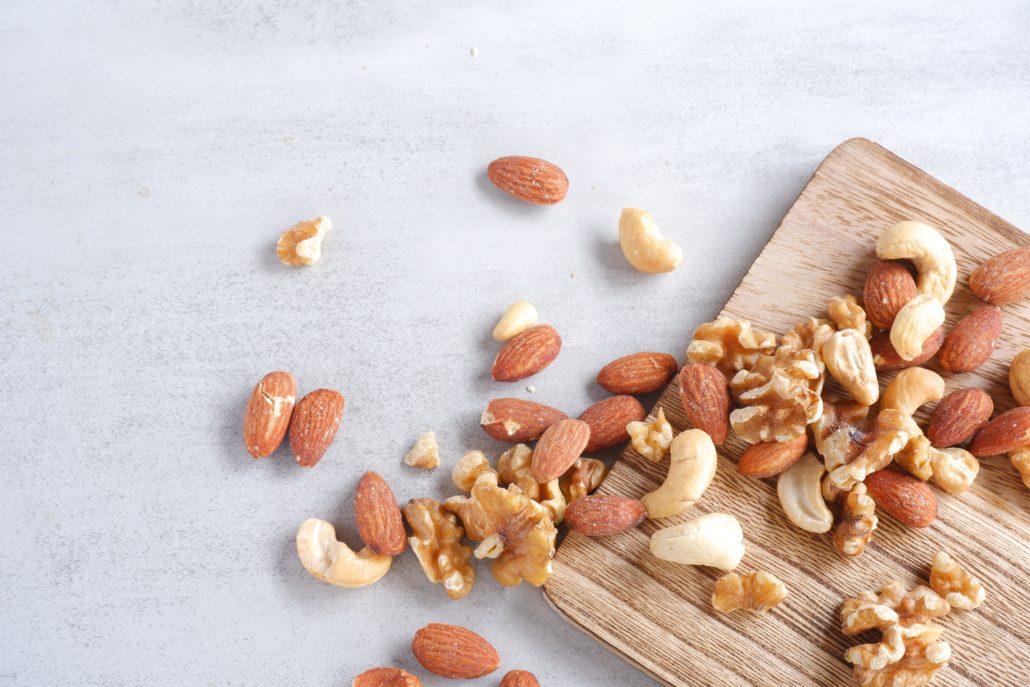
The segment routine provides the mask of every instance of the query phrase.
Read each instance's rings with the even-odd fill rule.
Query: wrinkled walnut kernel
[[[731,380],[730,385],[739,407],[731,412],[730,421],[737,434],[750,443],[791,441],[802,434],[808,424],[822,416],[822,400],[820,396],[824,375],[813,351],[809,349],[795,350],[785,345],[777,349],[776,355],[761,355],[752,368],[739,371]]]
[[[563,520],[566,507],[566,501],[557,479],[546,483],[537,483],[532,474],[531,467],[533,452],[531,448],[525,444],[519,444],[501,454],[498,460],[497,469],[500,485],[505,486],[512,484],[517,485],[522,492],[545,508],[549,513],[554,523],[558,524]]]
[[[732,572],[717,580],[712,597],[712,605],[718,611],[726,613],[739,609],[762,612],[782,602],[788,592],[785,585],[770,573],[759,571],[740,575]]]
[[[422,469],[431,470],[439,466],[439,455],[435,432],[428,432],[420,436],[420,437],[404,457],[403,461],[406,465]]]
[[[853,294],[832,298],[829,302],[827,308],[829,317],[839,330],[848,329],[856,329],[868,339],[872,336],[872,325],[867,319],[866,313]]]
[[[568,504],[591,493],[598,488],[605,478],[607,471],[607,467],[601,460],[590,458],[579,458],[565,475],[560,480],[560,487]]]
[[[484,474],[492,474],[496,476],[496,471],[490,466],[489,461],[482,451],[472,450],[465,453],[452,470],[452,481],[461,491],[470,492],[479,477]]]
[[[671,425],[666,419],[663,408],[659,407],[656,417],[649,421],[633,421],[627,424],[626,428],[631,440],[632,448],[643,457],[653,462],[661,462],[668,453],[673,437],[673,430]]]
[[[871,473],[886,467],[893,459],[895,455],[907,445],[910,436],[905,430],[907,417],[896,410],[883,410],[877,416],[870,431],[856,440],[863,446],[861,452],[851,461],[840,465],[829,471],[829,479],[835,485],[843,489],[850,489],[857,482],[861,482]]]
[[[985,597],[985,590],[979,579],[973,576],[964,569],[944,551],[940,551],[934,556],[930,579],[930,584],[934,591],[943,597],[952,607],[964,610],[971,610],[977,608],[983,601]]]
[[[332,224],[328,217],[323,216],[312,220],[302,221],[280,235],[276,250],[280,261],[291,266],[311,265],[319,260],[321,253],[321,243],[326,232],[331,229]]]
[[[691,363],[701,363],[714,365],[729,377],[738,371],[753,366],[760,355],[773,353],[776,347],[776,337],[774,333],[753,329],[750,322],[721,317],[712,322],[702,324],[695,330],[692,342],[688,345],[686,356]]]
[[[844,555],[855,556],[862,554],[878,524],[878,519],[875,513],[875,502],[868,494],[864,483],[859,482],[852,486],[851,490],[840,498],[836,522],[832,537],[837,551]]]
[[[404,508],[403,512],[413,534],[409,541],[428,579],[435,583],[441,583],[451,599],[460,599],[472,591],[476,572],[469,562],[472,552],[471,548],[462,544],[464,532],[455,515],[443,511],[441,504],[430,498],[412,499]]]
[[[902,638],[902,644],[904,651],[898,659],[881,667],[861,665],[854,661],[853,675],[855,682],[862,687],[921,687],[929,683],[940,669],[946,666],[951,656],[951,649],[948,642],[940,639],[941,629],[933,625],[919,626],[918,631]]]

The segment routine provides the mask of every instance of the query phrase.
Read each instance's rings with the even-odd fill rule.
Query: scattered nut
[[[929,480],[933,474],[933,466],[931,452],[936,450],[931,445],[929,439],[921,434],[911,436],[906,446],[894,455],[893,463],[919,479],[925,481]]]
[[[312,265],[320,259],[321,253],[321,244],[326,232],[331,229],[332,223],[328,217],[322,216],[311,220],[298,222],[291,228],[281,234],[277,244],[276,251],[280,261],[287,265],[293,266]]]
[[[938,509],[937,501],[931,488],[924,482],[907,474],[891,469],[882,469],[870,474],[864,479],[868,491],[877,505],[901,523],[911,527],[921,528],[929,526],[936,517]]]
[[[379,667],[365,671],[353,679],[351,687],[422,687],[419,678],[401,669],[389,667]]]
[[[1030,248],[1020,248],[1004,252],[987,260],[974,270],[969,277],[969,287],[981,300],[994,305],[1002,305],[1011,303],[1023,297],[1030,288]]]
[[[1020,406],[1012,409],[996,417],[985,425],[974,437],[969,446],[969,450],[975,457],[981,457],[1004,454],[1030,445],[1030,407],[1024,407]]]
[[[356,553],[345,544],[337,541],[334,526],[323,520],[313,518],[305,521],[298,530],[296,537],[298,555],[304,568],[315,577],[330,584],[347,588],[355,588],[369,585],[377,581],[387,573],[393,560],[392,556],[375,553],[369,546]]]
[[[629,441],[627,426],[630,422],[643,420],[648,415],[641,403],[630,395],[619,395],[602,399],[585,410],[578,419],[588,425],[590,430],[589,439],[584,451],[589,452],[601,451]]]
[[[738,473],[742,475],[760,479],[778,475],[797,463],[806,452],[808,445],[808,436],[803,433],[796,439],[786,442],[764,442],[751,445],[741,454],[738,463]]]
[[[1016,355],[1011,362],[1009,372],[1009,380],[1010,388],[1015,399],[1020,406],[1030,406],[1030,349],[1025,349]]]
[[[938,448],[945,448],[962,443],[973,436],[988,420],[993,412],[994,406],[992,399],[986,392],[978,388],[967,388],[954,391],[942,399],[933,412],[927,431],[927,435],[933,445]]]
[[[798,350],[784,343],[773,355],[761,355],[752,368],[739,371],[730,382],[730,386],[740,407],[730,413],[730,423],[737,434],[750,443],[774,441],[791,441],[804,432],[807,425],[822,416],[821,392],[824,376],[814,350],[806,348]]]
[[[839,330],[852,329],[857,331],[867,339],[872,336],[872,325],[867,319],[867,314],[854,295],[849,294],[844,296],[835,297],[830,300],[827,308],[828,316]]]
[[[714,478],[717,464],[717,456],[714,444],[706,433],[698,429],[692,429],[679,433],[671,443],[671,456],[668,474],[662,486],[644,496],[642,501],[647,509],[648,517],[655,519],[678,515],[693,506],[708,487]]]
[[[505,674],[500,684],[500,687],[540,687],[540,683],[534,675],[528,671],[522,670],[512,670]]]
[[[646,517],[646,509],[640,501],[616,495],[594,495],[578,499],[567,508],[566,519],[571,530],[587,536],[609,536],[636,527]]]
[[[487,170],[488,177],[493,184],[506,193],[526,202],[537,204],[555,204],[563,200],[567,193],[569,184],[567,176],[557,165],[538,158],[522,156],[506,156],[495,160],[490,163]]]
[[[864,687],[885,687],[890,685],[915,687],[928,684],[940,669],[946,666],[951,656],[951,651],[949,643],[939,639],[942,630],[932,625],[918,626],[909,636],[896,625],[884,632],[883,644],[854,646],[845,653],[845,659],[854,664],[853,676],[857,684]]]
[[[760,571],[742,575],[730,572],[717,580],[712,597],[712,605],[718,611],[727,613],[740,609],[758,612],[763,612],[783,601],[788,592],[785,585],[771,573]]]
[[[597,377],[597,383],[603,388],[614,394],[645,394],[657,391],[665,387],[675,375],[678,369],[677,359],[667,353],[641,352],[625,356],[613,361],[602,368]]]
[[[693,339],[689,345],[686,354],[689,362],[714,365],[729,378],[739,371],[754,366],[760,355],[772,354],[776,348],[776,337],[774,333],[753,329],[751,322],[724,317],[720,317],[713,322],[701,324],[694,332]]]
[[[828,532],[833,525],[833,515],[822,498],[821,480],[826,468],[813,454],[808,453],[788,470],[780,475],[777,482],[777,492],[784,511],[790,521],[802,529],[814,533]]]
[[[415,633],[411,646],[414,656],[425,669],[434,674],[446,678],[471,679],[490,674],[500,666],[500,659],[494,647],[480,635],[460,626],[432,623],[422,628]]]
[[[581,457],[573,465],[571,469],[558,481],[568,504],[591,493],[598,488],[605,478],[607,471],[607,467],[601,460]]]
[[[941,302],[925,294],[919,294],[911,300],[898,312],[890,331],[890,342],[898,356],[905,361],[911,361],[922,356],[926,345],[934,336],[945,320],[945,311]]]
[[[650,550],[659,559],[682,564],[709,566],[728,571],[737,567],[744,554],[743,533],[739,523],[734,516],[722,513],[711,513],[677,525],[658,530],[651,535]]]
[[[626,430],[630,437],[633,449],[641,456],[653,462],[661,462],[668,453],[668,450],[673,438],[673,430],[671,425],[666,419],[663,408],[659,407],[656,415],[651,421],[634,421],[627,424]]]
[[[481,424],[485,432],[495,440],[517,443],[537,440],[547,428],[559,421],[567,418],[565,413],[540,403],[517,398],[491,399],[481,417]]]
[[[930,577],[930,585],[936,593],[943,597],[952,607],[964,610],[972,610],[976,608],[984,601],[985,593],[982,583],[964,569],[945,551],[938,551],[934,557]]]
[[[547,429],[540,438],[533,453],[532,473],[538,483],[548,482],[559,477],[569,469],[582,454],[590,439],[590,425],[580,420],[565,419],[558,422]]]
[[[932,469],[932,482],[947,492],[953,494],[962,493],[970,489],[978,474],[980,469],[979,461],[970,453],[962,448],[953,447],[941,449],[930,448],[930,458]]]
[[[903,415],[903,423],[901,427],[909,438],[903,449],[896,453],[895,458],[899,465],[917,477],[924,480],[931,476],[932,470],[929,440],[924,437],[921,429],[912,417],[921,406],[927,403],[940,400],[943,396],[945,388],[944,380],[937,374],[924,368],[914,367],[901,371],[884,391],[881,400],[881,409],[897,411]]]
[[[889,329],[901,308],[918,293],[915,281],[907,267],[902,262],[881,260],[875,263],[870,269],[864,286],[863,299],[865,310],[870,322],[878,328]]]
[[[338,391],[327,389],[319,389],[309,393],[297,403],[291,418],[289,429],[291,449],[299,466],[309,468],[314,467],[320,460],[336,436],[345,407],[345,399]]]
[[[878,525],[878,519],[875,513],[875,503],[868,493],[864,483],[858,482],[841,498],[832,538],[838,552],[847,556],[857,556],[863,553]]]
[[[421,435],[416,442],[404,457],[403,462],[409,466],[422,469],[432,470],[438,467],[440,462],[437,442],[434,432],[430,431]]]
[[[244,413],[243,432],[245,447],[254,458],[266,457],[275,451],[281,444],[285,436],[293,411],[296,392],[296,382],[293,376],[287,372],[277,371],[266,374],[253,390]]]
[[[953,292],[956,279],[956,265],[952,248],[946,239],[934,228],[922,223],[911,221],[903,221],[891,227],[882,233],[877,242],[876,249],[877,256],[885,260],[908,259],[914,263],[919,274],[917,287],[920,294],[925,295],[942,304],[949,300]]]
[[[942,326],[924,342],[922,350],[919,355],[910,360],[903,359],[897,352],[891,342],[889,330],[883,331],[872,337],[870,344],[875,369],[879,372],[889,372],[922,365],[936,355],[943,343],[945,334]]]
[[[867,338],[857,329],[844,329],[833,334],[822,347],[822,355],[827,370],[858,403],[869,406],[877,401],[879,394],[879,387],[871,350]]]
[[[412,532],[409,542],[429,580],[434,583],[442,583],[444,589],[452,599],[459,599],[471,593],[475,580],[475,570],[469,562],[472,555],[472,549],[462,544],[464,530],[455,515],[444,511],[441,503],[429,498],[412,499],[402,510]]]
[[[885,409],[878,414],[869,432],[858,438],[861,450],[856,457],[850,460],[851,452],[848,447],[842,457],[849,462],[836,465],[836,456],[832,462],[828,452],[826,459],[829,470],[828,480],[841,489],[848,490],[857,482],[864,481],[868,475],[888,465],[893,459],[909,442],[910,436],[907,430],[907,423],[910,419],[897,410]]]
[[[626,258],[634,268],[645,273],[659,273],[670,272],[679,267],[683,259],[682,249],[670,239],[664,238],[650,213],[637,208],[624,208],[621,213],[618,230],[620,246]]]
[[[697,428],[706,432],[715,444],[722,444],[728,435],[730,410],[732,403],[726,378],[717,368],[704,364],[692,363],[683,367],[679,375],[679,394],[683,408],[692,424]]]
[[[390,487],[382,477],[373,471],[367,471],[360,480],[357,487],[354,506],[357,526],[359,534],[368,547],[377,553],[394,556],[398,555],[404,551],[407,539],[399,506]]]
[[[970,372],[978,368],[991,357],[1002,330],[1003,318],[1000,308],[993,306],[986,306],[971,313],[958,322],[945,338],[944,342],[938,353],[938,361],[941,367],[949,372],[958,373]]]
[[[537,323],[538,319],[537,309],[529,302],[521,300],[510,304],[493,330],[492,335],[495,340],[505,342]]]
[[[506,342],[496,356],[491,369],[491,376],[496,382],[514,382],[535,375],[550,365],[559,354],[562,341],[557,331],[550,324],[539,324],[526,329]]]
[[[465,492],[470,492],[480,476],[486,473],[496,474],[484,453],[478,450],[472,450],[465,453],[452,470],[452,481],[457,488]]]
[[[871,438],[869,434],[874,418],[869,418],[869,407],[858,404],[825,403],[823,415],[811,425],[814,444],[818,453],[824,457],[824,463],[829,471],[857,458],[865,444]]]
[[[514,483],[525,494],[545,508],[549,513],[553,522],[557,524],[563,521],[566,508],[566,501],[557,479],[544,483],[537,483],[533,477],[531,469],[533,450],[525,444],[519,444],[501,454],[498,460],[497,469],[500,484],[506,486]]]
[[[1008,453],[1012,465],[1019,473],[1026,487],[1030,489],[1030,447],[1024,447]]]

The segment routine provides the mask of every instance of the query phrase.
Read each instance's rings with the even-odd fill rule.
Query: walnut
[[[866,313],[853,294],[832,298],[829,302],[827,308],[829,317],[839,330],[848,329],[855,329],[864,335],[868,340],[872,335],[872,325],[867,319]]]
[[[452,470],[452,482],[461,490],[467,492],[471,491],[479,476],[486,473],[496,474],[483,451],[473,450],[465,453]]]
[[[817,318],[809,317],[806,321],[797,325],[783,335],[781,347],[796,351],[809,350],[813,353],[820,371],[824,369],[822,359],[822,347],[835,332],[834,327],[827,321]]]
[[[1030,447],[1025,447],[1009,453],[1009,458],[1012,465],[1020,474],[1026,487],[1030,488]]]
[[[667,454],[673,438],[673,430],[671,425],[666,419],[663,408],[659,407],[656,417],[650,421],[633,421],[627,424],[626,428],[631,440],[632,448],[644,458],[657,463],[662,461]]]
[[[903,653],[898,659],[883,666],[861,665],[858,661],[854,661],[853,676],[857,684],[863,687],[921,687],[929,683],[940,669],[946,666],[951,656],[951,651],[949,643],[940,639],[941,629],[934,625],[919,626],[919,631],[902,638]],[[896,642],[897,633],[892,633],[891,640]],[[845,654],[848,661],[856,657]]]
[[[920,434],[911,437],[905,447],[894,456],[894,462],[911,474],[919,479],[926,481],[933,475],[932,459],[932,447],[929,439],[924,436],[920,429]]]
[[[824,403],[824,410],[822,415],[812,426],[815,447],[829,470],[854,460],[862,450],[862,442],[874,419],[869,417],[869,407],[854,403]]]
[[[856,597],[846,599],[842,604],[840,615],[843,633],[850,636],[871,629],[885,629],[893,624],[904,628],[925,623],[932,619],[944,616],[952,610],[949,603],[932,589],[920,585],[909,591],[900,582],[896,581],[883,586],[876,594],[869,592],[864,592]]]
[[[563,519],[567,501],[562,493],[557,479],[546,483],[537,483],[532,474],[531,467],[533,450],[525,444],[518,444],[502,453],[498,460],[497,469],[500,485],[505,486],[513,483],[520,488],[522,492],[548,510],[553,522],[558,525]]]
[[[762,612],[780,603],[786,596],[787,590],[784,584],[770,573],[760,571],[746,574],[742,576],[736,573],[730,573],[717,580],[712,597],[712,605],[718,611],[727,613],[740,609]]]
[[[849,490],[857,482],[863,481],[867,475],[885,467],[893,460],[894,456],[906,446],[909,440],[909,434],[905,431],[907,416],[896,410],[883,410],[877,416],[870,430],[863,434],[855,434],[855,441],[862,446],[861,452],[853,459],[845,463],[836,465],[837,460],[842,456],[835,456],[832,462],[827,455],[828,478],[835,486]],[[836,466],[829,470],[831,462]]]
[[[977,608],[983,601],[985,597],[985,591],[981,582],[964,569],[944,551],[938,551],[934,558],[930,576],[930,585],[936,593],[944,597],[952,607],[964,610],[971,610]]]
[[[860,668],[869,671],[881,670],[892,664],[901,660],[905,652],[905,644],[900,626],[893,624],[885,628],[882,641],[877,643],[869,643],[851,647],[845,653],[845,660],[854,665],[856,673]]]
[[[875,513],[875,502],[867,493],[866,485],[859,482],[852,486],[850,491],[839,497],[836,522],[832,537],[837,551],[844,555],[855,556],[862,554],[878,524],[878,519]]]
[[[570,503],[591,493],[599,487],[607,473],[607,467],[601,460],[590,458],[579,458],[560,481],[560,486],[567,502]]]
[[[464,532],[455,515],[445,512],[439,502],[428,498],[412,499],[403,509],[405,517],[413,533],[409,541],[428,579],[435,583],[441,583],[451,599],[459,599],[471,592],[475,578],[475,571],[469,562],[472,555],[472,549],[462,544]]]
[[[547,510],[524,494],[516,484],[505,488],[499,487],[497,474],[491,471],[480,474],[473,486],[469,497],[458,496],[450,498],[443,504],[445,509],[458,515],[464,525],[470,539],[481,543],[474,553],[479,557],[497,558],[492,567],[493,576],[504,586],[515,586],[524,580],[535,586],[541,586],[551,575],[551,561],[555,548],[556,529]]]
[[[321,243],[326,232],[331,229],[332,224],[328,217],[321,216],[312,220],[299,222],[291,228],[281,234],[276,247],[277,255],[282,263],[292,266],[312,265],[319,260],[321,253]]]
[[[750,322],[725,317],[721,317],[712,322],[702,324],[695,330],[693,339],[687,349],[686,356],[691,363],[702,363],[714,365],[729,377],[738,371],[753,366],[760,354],[772,354],[776,347],[776,337],[774,333],[753,329]]]
[[[428,470],[432,470],[439,466],[439,455],[437,442],[434,432],[428,432],[420,436],[420,437],[404,457],[403,462],[409,466]]]
[[[730,421],[737,434],[750,443],[791,441],[802,434],[808,424],[822,416],[822,400],[819,393],[825,376],[812,349],[795,350],[785,345],[779,348],[774,355],[761,355],[752,368],[739,371],[731,380],[730,385],[739,407],[731,412]]]

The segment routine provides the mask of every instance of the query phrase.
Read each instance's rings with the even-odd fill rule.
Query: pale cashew
[[[633,267],[642,272],[649,273],[673,272],[682,262],[683,256],[681,248],[670,239],[664,238],[650,213],[637,208],[626,208],[622,210],[619,222],[619,242],[624,255]]]
[[[869,406],[877,401],[879,394],[879,386],[869,343],[864,334],[855,329],[844,329],[833,334],[822,347],[822,356],[828,371],[860,405]]]
[[[301,524],[296,536],[298,555],[303,566],[311,574],[322,581],[345,588],[355,588],[369,585],[377,581],[387,573],[392,563],[392,556],[379,554],[366,547],[356,553],[345,544],[337,540],[333,525],[323,520],[312,518]]]
[[[979,461],[970,453],[964,449],[955,447],[951,448],[938,449],[930,447],[930,459],[932,467],[932,481],[941,488],[951,494],[958,494],[966,491],[971,487],[977,476],[980,468]]]
[[[695,504],[713,480],[716,471],[717,461],[716,449],[709,435],[700,429],[692,429],[680,433],[673,440],[670,447],[671,455],[668,473],[662,486],[641,498],[651,519],[668,517],[680,514]]]
[[[898,355],[906,361],[915,359],[922,353],[924,344],[945,322],[945,311],[942,303],[929,295],[919,294],[906,303],[898,313],[890,330],[890,340]]]
[[[779,476],[777,484],[777,492],[784,511],[790,521],[802,529],[814,533],[828,532],[833,526],[833,515],[823,499],[821,481],[825,471],[823,464],[811,453],[807,453],[804,457]]]
[[[894,409],[910,417],[924,404],[941,400],[945,390],[945,383],[941,376],[929,370],[919,367],[913,367],[901,371],[883,392],[880,404],[881,409]]]
[[[711,513],[678,525],[658,530],[651,535],[650,550],[659,559],[682,564],[710,566],[727,571],[732,570],[738,566],[744,554],[743,532],[739,523],[734,516],[722,513]]]
[[[877,256],[885,260],[908,259],[914,263],[919,273],[918,286],[919,293],[930,297],[942,304],[949,300],[954,290],[956,279],[956,265],[952,248],[946,239],[934,228],[922,223],[913,221],[903,221],[884,231],[879,238],[876,245]]]
[[[492,337],[498,341],[507,341],[537,323],[538,319],[537,308],[527,301],[518,301],[510,304],[493,330]]]

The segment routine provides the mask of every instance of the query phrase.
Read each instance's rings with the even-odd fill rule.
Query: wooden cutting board
[[[880,525],[864,555],[850,560],[837,554],[828,535],[809,534],[789,524],[782,512],[772,479],[761,481],[738,476],[735,463],[745,444],[734,437],[721,449],[717,476],[701,501],[687,513],[607,538],[592,539],[572,533],[559,548],[545,595],[560,614],[659,681],[669,685],[837,686],[851,684],[850,669],[841,656],[856,641],[841,634],[837,614],[841,599],[898,578],[909,585],[926,582],[933,553],[944,547],[979,576],[987,590],[986,602],[977,611],[953,613],[941,622],[954,652],[950,666],[939,673],[933,685],[1013,686],[1030,684],[1030,493],[1004,456],[986,459],[972,491],[956,497],[936,489],[940,504],[939,518],[927,530],[908,529],[880,511]],[[828,298],[849,293],[860,294],[879,232],[898,221],[914,218],[938,228],[952,244],[958,262],[959,284],[948,309],[948,327],[980,304],[965,286],[969,272],[984,259],[1014,247],[1030,245],[1030,237],[873,142],[853,138],[830,152],[721,312],[781,333],[808,316],[824,316]],[[739,611],[728,615],[713,612],[709,599],[719,570],[666,563],[650,555],[648,539],[655,530],[710,512],[735,513],[743,526],[747,550],[739,571],[768,570],[785,582],[790,592],[782,605],[762,616]],[[998,413],[1015,405],[1007,385],[1008,364],[1016,352],[1030,345],[1030,301],[1005,307],[1004,331],[993,358],[975,373],[946,377],[949,390],[966,386],[984,387],[994,397]],[[653,465],[627,448],[599,491],[639,497],[661,484],[669,462]],[[659,401],[677,432],[689,427],[673,382]]]

